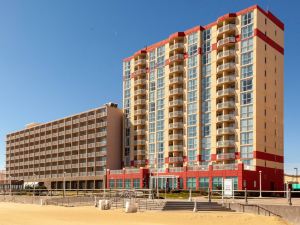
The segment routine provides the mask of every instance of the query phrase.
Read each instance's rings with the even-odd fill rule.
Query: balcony
[[[135,120],[134,123],[136,125],[145,125],[145,119],[138,119],[140,120]]]
[[[183,162],[183,157],[179,156],[181,157],[169,157],[169,163],[179,163]]]
[[[175,55],[170,57],[169,60],[169,62],[181,61],[184,60],[184,55],[182,54],[175,54]]]
[[[146,83],[146,79],[138,79],[134,81],[134,84],[135,86],[140,85],[145,85]]]
[[[181,83],[183,82],[183,78],[181,77],[175,77],[171,79],[170,80],[170,85]]]
[[[141,69],[134,71],[134,75],[137,76],[142,74],[146,74],[147,70],[145,69]]]
[[[134,62],[135,67],[136,66],[144,64],[146,64],[146,60],[144,59],[139,59],[135,61]]]
[[[227,96],[234,95],[235,95],[235,89],[233,88],[228,88],[226,89],[225,89],[217,91],[217,97]]]
[[[235,50],[228,50],[220,52],[217,54],[217,60],[229,57],[231,57],[235,56]]]
[[[184,168],[182,167],[169,167],[169,172],[183,172],[184,170]]]
[[[145,155],[146,153],[147,152],[143,149],[139,149],[135,151],[136,153],[136,155]]]
[[[181,100],[177,99],[179,100],[174,100],[169,102],[169,106],[171,107],[176,106],[182,106],[183,104],[183,100],[179,99]]]
[[[230,45],[235,44],[235,37],[228,37],[224,38],[218,41],[217,44],[218,49],[219,47],[223,47],[227,45]]]
[[[221,122],[234,121],[235,119],[235,115],[233,114],[224,114],[226,115],[221,115],[217,117],[217,122]]]
[[[173,152],[178,151],[182,151],[183,149],[183,145],[172,145],[174,146],[169,146],[169,151],[171,152],[175,151]]]
[[[183,127],[183,123],[181,122],[175,122],[173,123],[169,123],[169,129],[182,129]]]
[[[228,24],[223,26],[219,28],[218,27],[217,34],[219,35],[226,32],[231,31],[235,31],[235,29],[236,25],[234,24]]]
[[[231,160],[235,159],[235,153],[219,153],[221,154],[217,154],[216,157],[217,160]]]
[[[134,135],[145,135],[145,130],[141,129],[134,131]]]
[[[183,136],[182,134],[173,134],[169,135],[169,140],[182,140]]]
[[[218,103],[217,105],[217,109],[224,109],[231,108],[235,108],[235,102],[233,101],[224,101],[226,102]]]
[[[213,170],[237,170],[238,167],[237,164],[214,164],[213,166]]]
[[[147,102],[146,101],[145,99],[141,99],[134,101],[134,104],[137,105],[143,105]]]
[[[181,117],[183,116],[183,112],[181,111],[173,111],[175,112],[170,112],[169,115],[170,118],[174,118]]]
[[[220,135],[233,134],[235,133],[235,128],[233,127],[223,127],[225,128],[221,128],[217,129],[217,135]]]
[[[174,66],[170,68],[170,73],[183,72],[184,68],[184,67],[180,65],[181,66]]]
[[[171,52],[172,51],[178,49],[183,49],[184,48],[184,44],[182,43],[176,43],[174,44],[169,46]]]
[[[228,83],[235,82],[236,78],[235,75],[227,75],[223,77],[217,79],[217,82],[218,86],[219,84],[223,84]]]
[[[147,112],[146,111],[145,109],[137,109],[139,110],[135,110],[134,113],[136,115],[143,115]]]
[[[228,62],[230,63],[225,63],[218,66],[217,69],[217,73],[229,70],[231,70],[235,69],[235,65],[237,65],[233,62]]]
[[[192,166],[188,167],[188,171],[208,171],[209,170],[209,166],[207,165],[202,165],[198,166]]]
[[[138,89],[140,90],[135,90],[134,93],[135,96],[141,95],[145,95],[146,94],[144,90],[142,89]]]
[[[134,161],[135,165],[143,165],[147,162],[144,160],[136,160]]]
[[[217,147],[234,147],[235,145],[235,141],[233,140],[226,140],[222,141],[218,141],[217,143]]]
[[[144,140],[135,140],[134,143],[134,145],[145,145],[146,143],[146,141]]]
[[[176,88],[171,90],[170,91],[170,96],[177,95],[182,95],[183,93],[183,88]]]

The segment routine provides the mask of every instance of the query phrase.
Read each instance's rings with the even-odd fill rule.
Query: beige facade
[[[240,12],[229,14],[219,18],[213,23],[203,27],[199,26],[186,31],[173,34],[168,38],[160,42],[139,51],[123,61],[123,103],[125,116],[124,125],[123,162],[126,167],[133,167],[159,168],[163,171],[176,172],[185,166],[192,167],[201,166],[205,167],[211,165],[218,169],[225,170],[237,169],[237,164],[244,164],[244,170],[257,171],[265,168],[267,173],[275,168],[283,175],[283,66],[284,26],[272,13],[266,12],[256,5]]]
[[[110,103],[98,108],[50,122],[40,124],[36,123],[27,125],[26,129],[8,134],[6,141],[6,158],[7,178],[15,181],[34,182],[43,182],[47,187],[58,188],[63,188],[62,180],[66,180],[66,188],[102,188],[104,178],[106,173],[106,169],[119,169],[121,166],[122,124],[122,112],[114,103]]]

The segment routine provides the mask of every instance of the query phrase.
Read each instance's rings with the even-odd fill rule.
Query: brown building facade
[[[6,158],[7,178],[16,181],[23,181],[25,185],[28,183],[37,182],[42,183],[49,188],[54,188],[63,189],[63,179],[67,189],[103,188],[106,169],[118,169],[121,167],[122,123],[122,111],[117,108],[116,104],[110,103],[98,108],[50,122],[41,124],[34,123],[27,126],[26,129],[11,133],[7,135],[6,144]]]

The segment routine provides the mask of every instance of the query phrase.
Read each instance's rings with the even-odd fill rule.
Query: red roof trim
[[[284,30],[284,26],[283,22],[269,11],[267,11],[263,10],[260,6],[256,5],[254,5],[242,10],[235,13],[229,13],[222,16],[217,19],[217,21],[215,21],[205,26],[197,26],[193,28],[187,30],[183,32],[178,32],[173,34],[168,38],[147,47],[146,50],[149,51],[153,50],[153,49],[168,43],[169,39],[171,36],[176,34],[183,33],[183,35],[187,35],[193,32],[195,32],[201,30],[205,30],[209,29],[215,25],[219,22],[226,18],[231,17],[238,16],[253,10],[256,9],[263,13],[268,18],[281,29]],[[124,62],[129,61],[132,59],[132,55],[131,57],[126,58],[123,60]]]
[[[264,41],[272,47],[282,54],[284,54],[284,48],[278,44],[273,40],[264,34],[264,33],[257,29],[255,29],[254,32],[254,36],[257,36],[258,37]]]

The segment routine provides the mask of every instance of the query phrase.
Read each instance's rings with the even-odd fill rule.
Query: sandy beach
[[[289,224],[276,217],[269,217],[238,213],[226,212],[200,212],[196,213],[190,212],[140,212],[133,214],[127,214],[120,210],[100,211],[96,208],[92,207],[72,207],[50,206],[44,206],[23,204],[7,203],[0,203],[0,216],[1,220],[0,225],[73,225],[139,225],[194,225],[198,224],[213,225],[219,224],[226,225],[232,225],[236,224],[243,225],[251,225],[255,224],[270,225],[278,225]]]

